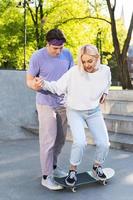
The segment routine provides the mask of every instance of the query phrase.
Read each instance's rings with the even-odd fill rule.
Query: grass
[[[112,86],[111,85],[110,90],[122,90],[122,87],[120,86]]]

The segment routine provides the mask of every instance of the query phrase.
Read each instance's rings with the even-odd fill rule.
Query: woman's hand
[[[103,93],[102,97],[100,98],[100,102],[102,105],[105,101],[107,94],[105,93]]]

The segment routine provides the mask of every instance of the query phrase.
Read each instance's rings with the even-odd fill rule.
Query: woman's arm
[[[103,94],[100,99],[100,103],[103,104],[104,103],[106,98],[108,94],[111,83],[111,72],[109,68],[108,75],[108,83],[106,88]]]
[[[108,81],[107,86],[104,92],[104,94],[108,95],[109,89],[111,85],[111,72],[109,67],[108,74]]]
[[[67,89],[69,76],[70,72],[69,71],[65,73],[59,80],[55,81],[51,81],[51,82],[44,80],[43,79],[42,89],[44,90],[48,90],[53,93],[56,94],[60,95],[63,94],[67,93]]]

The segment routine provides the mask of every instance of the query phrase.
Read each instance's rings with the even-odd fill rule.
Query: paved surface
[[[70,199],[75,200],[88,200],[86,199],[95,200],[132,200],[133,198],[133,153],[117,150],[111,149],[108,157],[106,161],[106,167],[111,167],[115,169],[116,175],[111,179],[109,183],[105,186],[98,184],[92,184],[80,187],[75,194],[69,190],[55,191],[51,191],[47,189],[40,185],[41,176],[40,172],[39,151],[39,147],[37,135],[33,138],[29,139],[13,140],[8,140],[6,141],[0,140],[0,200],[62,200],[66,200]],[[92,158],[94,153],[95,147],[88,145],[86,150],[82,164],[79,167],[79,171],[82,171],[90,169],[92,164]],[[67,141],[60,157],[59,162],[60,166],[66,170],[68,169],[69,162],[68,160],[70,152],[71,143]]]

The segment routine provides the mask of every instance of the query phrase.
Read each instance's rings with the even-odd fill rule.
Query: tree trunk
[[[116,57],[120,79],[121,84],[123,89],[133,89],[133,87],[131,83],[131,80],[129,74],[127,60],[127,53],[129,45],[130,39],[131,41],[131,36],[133,27],[132,22],[133,24],[133,14],[132,16],[128,32],[126,39],[123,46],[122,53],[120,51],[120,47],[119,40],[118,40],[116,27],[115,16],[114,11],[115,13],[116,0],[114,2],[114,6],[112,6],[110,0],[106,0],[110,16],[111,22],[112,39],[113,39],[114,50]]]
[[[118,70],[120,75],[120,81],[123,89],[133,89],[133,86],[132,86],[129,74],[128,68],[127,65],[128,67],[127,60],[126,58],[124,62],[121,55],[120,56],[117,61],[117,62],[119,66]]]

